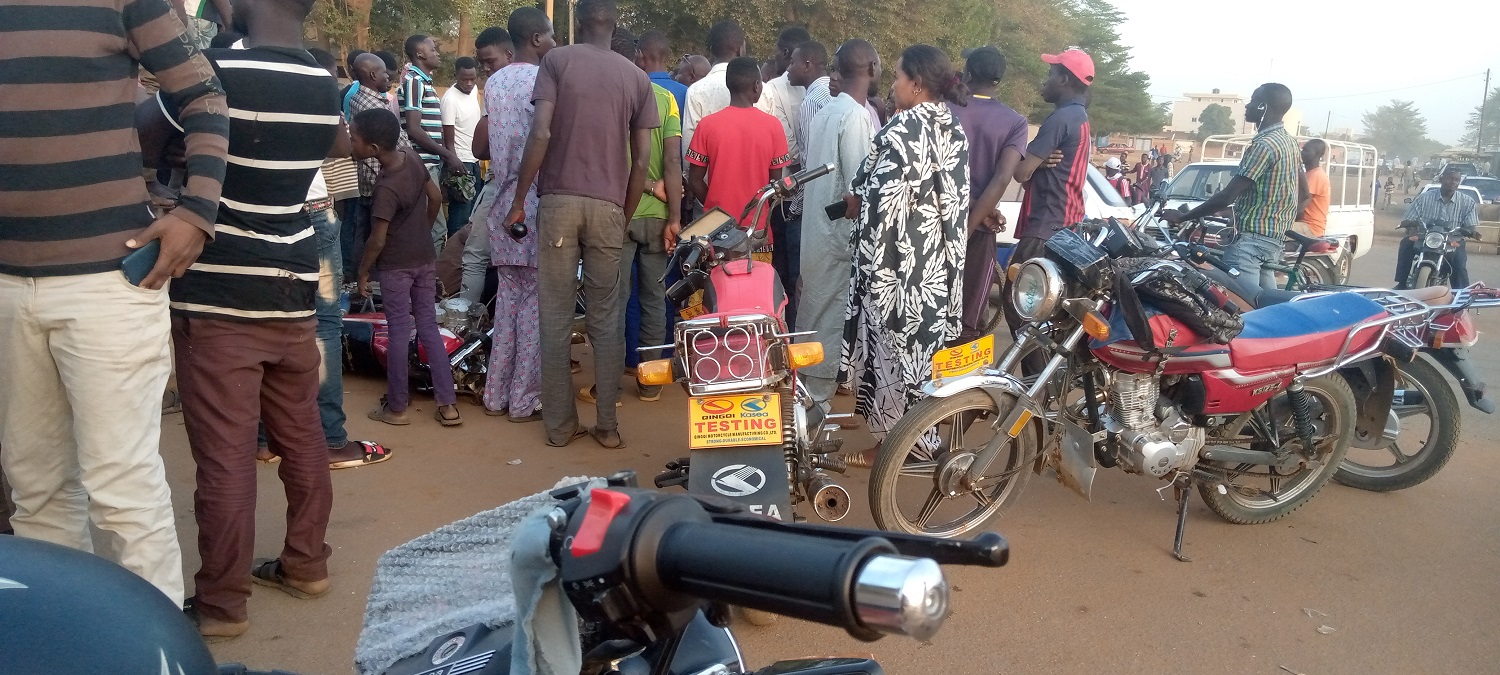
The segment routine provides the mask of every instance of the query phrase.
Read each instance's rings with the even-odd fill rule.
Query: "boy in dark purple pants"
[[[446,427],[461,424],[453,382],[435,313],[436,289],[435,252],[431,244],[430,231],[441,205],[441,196],[418,155],[410,149],[397,149],[400,126],[394,115],[386,110],[368,110],[355,115],[350,129],[355,159],[377,158],[382,168],[372,194],[370,234],[359,269],[358,294],[368,296],[372,268],[380,282],[389,338],[386,367],[388,390],[379,407],[369,413],[370,419],[394,425],[410,424],[405,412],[409,403],[408,352],[413,327],[427,354],[437,406],[433,417]]]

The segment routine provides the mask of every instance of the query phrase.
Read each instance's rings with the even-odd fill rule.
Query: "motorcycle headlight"
[[[1439,232],[1430,232],[1425,235],[1423,245],[1428,248],[1442,248],[1446,243],[1447,238],[1446,234]]]
[[[1011,299],[1019,317],[1026,322],[1037,322],[1050,317],[1056,310],[1062,298],[1064,283],[1062,273],[1055,263],[1045,258],[1033,258],[1020,265],[1013,284]]]

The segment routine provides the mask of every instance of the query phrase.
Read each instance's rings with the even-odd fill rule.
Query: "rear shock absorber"
[[[1312,438],[1314,430],[1311,398],[1306,394],[1304,384],[1299,381],[1294,381],[1287,391],[1287,397],[1292,409],[1292,418],[1295,432],[1303,447],[1303,454],[1312,459],[1314,448]],[[1282,449],[1279,454],[1284,455],[1286,450]]]

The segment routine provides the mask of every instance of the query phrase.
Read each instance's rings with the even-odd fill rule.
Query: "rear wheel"
[[[1333,480],[1341,484],[1370,491],[1392,491],[1412,487],[1428,480],[1445,466],[1454,453],[1461,428],[1461,411],[1456,395],[1439,370],[1422,356],[1410,363],[1399,363],[1397,379],[1398,399],[1392,407],[1394,437],[1387,436],[1356,443],[1359,447],[1352,447],[1339,466]]]
[[[1037,451],[1036,434],[1029,428],[1002,446],[992,466],[980,480],[970,483],[963,478],[983,447],[1001,432],[994,429],[1018,403],[1014,396],[1004,392],[995,396],[984,390],[974,389],[944,398],[929,398],[914,405],[890,431],[882,443],[870,478],[870,500],[876,526],[884,530],[941,537],[957,537],[973,530],[1013,505],[1029,480]]]
[[[1298,465],[1284,468],[1261,465],[1200,461],[1199,468],[1217,476],[1220,480],[1202,480],[1198,485],[1200,494],[1210,509],[1227,521],[1238,524],[1259,524],[1281,519],[1312,499],[1334,474],[1347,451],[1354,431],[1356,410],[1354,397],[1347,382],[1339,375],[1312,378],[1303,385],[1313,413],[1313,452]],[[1272,434],[1282,447],[1290,447],[1294,454],[1302,456],[1302,442],[1295,433],[1288,396],[1284,394],[1258,408],[1240,436],[1252,450],[1272,450]]]

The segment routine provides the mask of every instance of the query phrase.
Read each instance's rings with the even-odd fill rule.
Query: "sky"
[[[1152,76],[1150,92],[1158,103],[1178,97],[1185,92],[1208,92],[1215,88],[1248,96],[1260,83],[1276,81],[1289,86],[1306,125],[1320,132],[1325,123],[1362,132],[1361,115],[1395,99],[1414,101],[1425,117],[1430,138],[1452,145],[1458,141],[1470,112],[1481,103],[1486,68],[1493,69],[1490,87],[1500,86],[1500,3],[1488,0],[1440,3],[1375,3],[1346,0],[1265,0],[1255,3],[1207,2],[1203,0],[1110,0],[1128,19],[1116,28],[1131,51],[1131,66]]]

